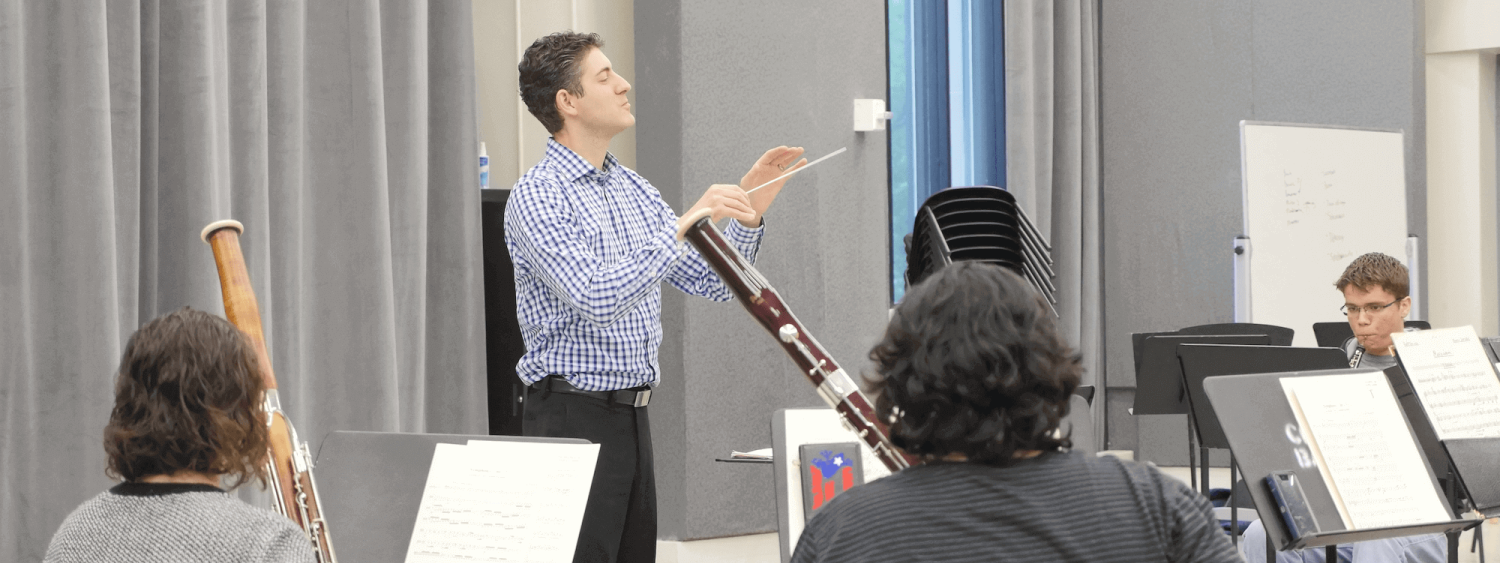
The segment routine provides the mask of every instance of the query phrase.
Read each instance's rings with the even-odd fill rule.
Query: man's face
[[[635,120],[626,94],[632,87],[623,77],[614,72],[611,62],[599,48],[591,48],[581,63],[581,82],[582,96],[569,96],[578,113],[565,119],[577,119],[577,125],[610,137],[633,125]]]
[[[1361,346],[1372,354],[1389,355],[1392,342],[1390,334],[1403,331],[1404,320],[1410,308],[1410,298],[1403,298],[1398,303],[1396,297],[1380,286],[1371,286],[1368,291],[1351,284],[1345,287],[1343,291],[1346,307],[1352,308],[1357,306],[1363,310],[1360,314],[1348,314],[1348,321]],[[1394,305],[1383,307],[1395,301]]]

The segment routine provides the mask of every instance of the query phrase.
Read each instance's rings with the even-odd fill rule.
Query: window
[[[889,126],[891,261],[892,302],[899,301],[904,293],[906,261],[904,238],[910,233],[917,209],[930,195],[950,186],[989,185],[1004,187],[1005,168],[1003,3],[985,0],[887,0],[889,99],[893,117]]]

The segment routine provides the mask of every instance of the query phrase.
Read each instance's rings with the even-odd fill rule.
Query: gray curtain
[[[125,341],[142,322],[183,305],[223,314],[216,271],[198,231],[214,219],[234,218],[245,224],[242,245],[260,306],[285,410],[315,451],[329,430],[486,433],[482,276],[471,2],[322,0],[0,1],[0,444],[0,561],[39,561],[54,530],[76,505],[110,485],[103,473],[102,431],[112,402],[112,377]]]
[[[1007,183],[1043,233],[1049,234],[1056,269],[1061,326],[1083,354],[1086,371],[1084,383],[1096,386],[1093,411],[1103,413],[1103,301],[1099,165],[1098,11],[1096,0],[1006,0],[1004,10],[1006,75]],[[1104,416],[1095,416],[1096,437],[1102,441]]]

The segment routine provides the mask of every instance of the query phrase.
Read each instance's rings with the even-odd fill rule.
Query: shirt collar
[[[597,169],[588,161],[569,148],[550,138],[546,150],[547,158],[556,162],[561,166],[565,177],[571,181],[576,182],[584,179],[601,178],[607,178],[617,173],[620,168],[619,162],[612,153],[607,152],[604,161],[604,170]]]

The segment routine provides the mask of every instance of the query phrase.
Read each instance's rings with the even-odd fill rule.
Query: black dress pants
[[[580,438],[601,445],[574,558],[574,563],[654,563],[656,558],[657,517],[652,450],[647,407],[634,407],[593,397],[528,387],[524,407],[522,433],[527,436]]]

